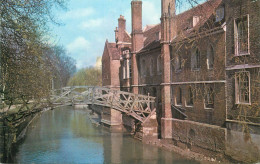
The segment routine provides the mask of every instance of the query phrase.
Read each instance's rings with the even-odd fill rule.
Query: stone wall
[[[225,128],[222,128],[218,126],[211,125],[194,122],[191,121],[172,119],[172,126],[173,130],[172,131],[173,139],[187,144],[192,148],[192,146],[197,146],[202,148],[205,149],[217,152],[224,152],[225,150],[226,130]]]

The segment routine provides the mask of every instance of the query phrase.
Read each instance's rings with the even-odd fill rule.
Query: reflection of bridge
[[[140,121],[143,123],[147,121],[156,111],[155,104],[155,97],[140,95],[135,94],[107,88],[100,87],[78,86],[71,87],[67,87],[60,89],[62,90],[57,90],[53,91],[52,97],[51,99],[53,104],[62,105],[84,104],[91,105],[97,105],[111,108],[127,114]]]

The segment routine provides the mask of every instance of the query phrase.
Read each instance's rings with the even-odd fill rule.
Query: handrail
[[[67,87],[57,90],[52,91],[53,95],[51,96],[53,105],[58,103],[62,104],[66,104],[70,103],[72,104],[76,102],[85,104],[90,105],[98,105],[111,108],[130,115],[143,123],[148,120],[151,116],[156,110],[155,108],[151,109],[154,105],[150,105],[155,103],[155,97],[137,94],[122,91],[103,87],[93,86],[70,86],[72,87]],[[77,91],[77,89],[81,89],[81,92]],[[58,92],[62,92],[59,95]]]

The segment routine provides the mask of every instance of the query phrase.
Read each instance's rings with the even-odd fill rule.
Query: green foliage
[[[65,86],[69,78],[75,71],[75,61],[70,58],[62,47],[54,46],[48,43],[46,37],[48,29],[47,22],[55,22],[51,12],[53,7],[59,7],[64,8],[65,4],[65,0],[15,0],[1,0],[0,3],[0,93],[1,103],[8,105],[10,110],[12,105],[16,105],[18,101],[26,105],[29,101],[40,102],[44,99],[48,98],[52,87],[52,82],[57,76],[64,83],[63,86]]]
[[[73,77],[71,77],[68,83],[69,86],[101,86],[102,84],[102,74],[101,70],[91,67],[90,67],[79,70]]]

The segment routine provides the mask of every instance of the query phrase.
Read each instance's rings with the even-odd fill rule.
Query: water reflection
[[[91,123],[87,116],[87,112],[82,110],[72,110],[72,106],[61,109],[43,113],[41,117],[35,119],[28,130],[24,143],[19,146],[15,161],[15,162],[26,163],[103,163],[130,163],[128,164],[139,163],[188,163],[195,162],[183,159],[183,158],[173,153],[148,145],[143,145],[141,142],[134,139],[128,135],[120,133],[110,133],[107,128],[97,127]]]

